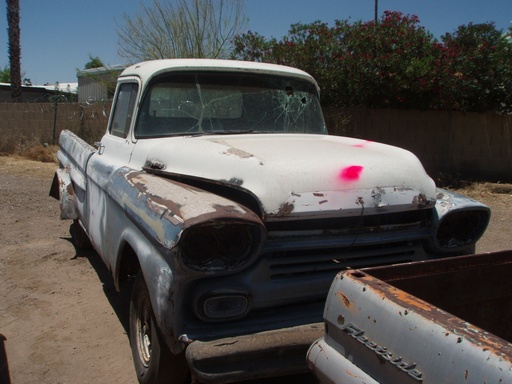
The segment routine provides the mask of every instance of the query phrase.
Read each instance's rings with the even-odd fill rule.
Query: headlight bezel
[[[179,243],[179,251],[182,262],[189,269],[200,272],[217,273],[238,271],[248,266],[258,253],[264,238],[264,230],[256,224],[236,221],[222,221],[199,224],[186,229],[182,234]]]

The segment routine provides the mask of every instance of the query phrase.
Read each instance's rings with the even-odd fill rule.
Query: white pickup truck
[[[130,312],[130,339],[138,380],[143,383],[199,381],[213,383],[308,372],[305,355],[312,342],[323,334],[322,313],[329,287],[337,271],[349,267],[364,267],[470,254],[489,221],[489,208],[473,200],[437,188],[416,157],[408,151],[370,141],[327,135],[315,80],[303,71],[283,66],[235,61],[180,59],[145,62],[128,67],[119,77],[107,131],[95,149],[68,130],[60,134],[59,165],[50,194],[60,200],[62,218],[73,220],[72,233],[77,247],[92,245],[107,265],[119,290],[122,281],[134,279]]]

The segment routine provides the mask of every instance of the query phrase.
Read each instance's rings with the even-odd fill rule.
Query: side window
[[[126,83],[120,85],[120,87],[116,101],[110,132],[113,135],[125,138],[127,137],[129,128],[131,123],[134,111],[138,88],[138,84],[134,83]]]

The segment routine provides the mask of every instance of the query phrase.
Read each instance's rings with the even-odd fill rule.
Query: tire
[[[82,227],[78,219],[74,219],[70,229],[70,231],[73,242],[78,249],[84,250],[88,250],[92,249],[92,245],[88,236],[84,229]]]
[[[184,352],[178,355],[173,354],[165,343],[160,331],[157,327],[151,305],[147,287],[142,274],[140,272],[135,279],[131,296],[129,321],[130,329],[130,341],[135,369],[138,379],[141,384],[158,384],[162,383],[183,384],[187,382],[188,370]]]

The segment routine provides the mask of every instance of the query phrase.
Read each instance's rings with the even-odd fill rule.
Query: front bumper
[[[305,325],[216,340],[207,342],[194,341],[187,347],[186,358],[193,377],[202,383],[208,384],[219,383],[228,383],[240,381],[305,373],[310,372],[306,360],[306,354],[312,343],[324,334],[324,323],[314,323]]]

